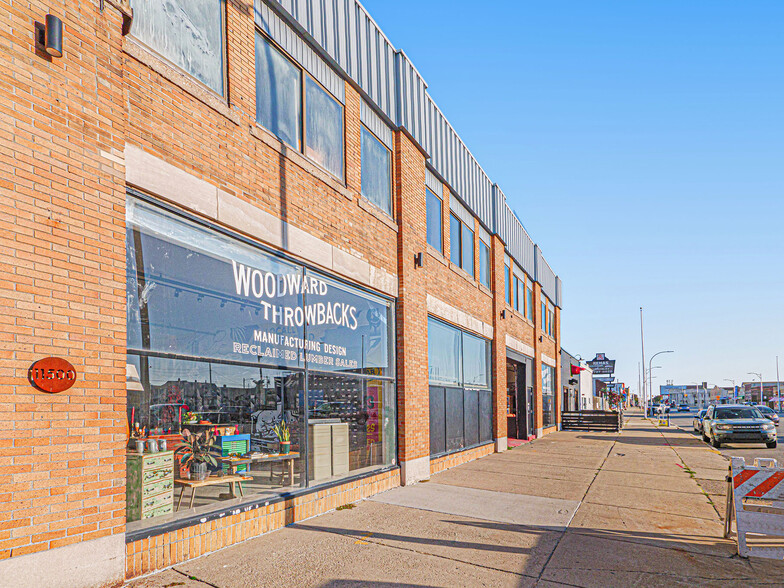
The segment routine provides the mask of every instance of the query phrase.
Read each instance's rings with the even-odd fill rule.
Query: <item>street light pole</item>
[[[749,375],[754,375],[760,378],[760,401],[763,405],[764,403],[763,380],[762,373],[754,372],[753,372],[748,372]]]
[[[649,361],[649,379],[652,375],[652,362],[655,357],[661,354],[669,353],[673,353],[675,351],[669,350],[665,350],[667,351],[662,351],[658,352],[651,356],[650,360]],[[647,406],[646,408],[646,417],[647,415]],[[650,386],[650,380],[649,382],[649,388]]]
[[[642,365],[643,371],[642,391],[644,402],[644,416],[647,417],[648,415],[648,400],[646,390],[647,390],[646,386],[645,369],[644,367],[645,363],[644,342],[643,319],[643,309],[644,308],[640,307],[640,316],[641,338]]]
[[[780,412],[781,410],[781,391],[780,382],[779,369],[778,356],[776,356],[776,363],[777,385],[777,411]]]

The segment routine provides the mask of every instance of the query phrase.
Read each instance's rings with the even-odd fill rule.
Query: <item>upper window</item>
[[[490,251],[489,246],[480,239],[479,242],[479,281],[488,288],[490,288]]]
[[[456,215],[450,214],[450,260],[464,270],[474,278],[474,231],[465,224]]]
[[[466,225],[462,223],[462,240],[461,244],[462,254],[462,264],[461,266],[469,275],[474,276],[474,232]]]
[[[461,221],[454,215],[450,215],[450,258],[451,262],[458,266],[462,266],[461,261]]]
[[[520,290],[519,285],[519,278],[515,275],[513,279],[513,296],[514,306],[515,310],[519,310],[520,306],[520,299],[519,294]]]
[[[362,195],[384,211],[391,215],[392,211],[391,185],[392,181],[391,175],[392,171],[391,154],[388,148],[371,133],[368,129],[363,126],[361,132],[361,183]]]
[[[530,279],[526,279],[526,303],[527,317],[532,323],[534,320],[533,295],[533,285]]]
[[[158,0],[130,0],[133,11],[133,36],[160,55],[219,94],[224,95],[224,11],[223,0],[169,0],[165,3]]]
[[[509,265],[505,265],[505,289],[506,303],[510,305],[512,304],[511,295],[511,273]]]
[[[284,142],[304,153],[316,163],[341,180],[344,178],[344,125],[343,106],[297,65],[260,34],[256,33],[256,113],[257,122],[273,133]]]
[[[342,180],[344,175],[343,122],[343,110],[342,105],[320,86],[315,80],[307,75],[305,96],[306,114],[305,154],[317,163]]]
[[[256,34],[256,118],[259,123],[283,141],[298,150],[301,150],[301,102],[302,98],[300,69],[262,36]]]
[[[440,198],[430,190],[426,188],[426,213],[427,217],[426,222],[427,242],[443,254],[442,235],[442,202]]]
[[[519,310],[521,314],[525,315],[525,309],[526,297],[525,286],[526,282],[525,278],[517,280],[517,285],[518,291],[517,293],[519,297]]]

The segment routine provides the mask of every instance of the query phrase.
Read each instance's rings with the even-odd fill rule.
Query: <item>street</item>
[[[777,433],[779,440],[778,446],[774,449],[768,449],[763,443],[754,443],[744,444],[740,443],[732,444],[723,444],[718,451],[724,456],[728,458],[732,456],[744,457],[748,463],[752,462],[754,458],[759,457],[773,458],[777,459],[780,463],[784,463],[784,429],[781,423],[777,428]],[[670,413],[670,420],[673,425],[686,430],[696,437],[701,436],[693,430],[692,421],[698,411],[692,411],[688,413],[682,412]],[[710,447],[710,445],[706,443],[706,446]]]

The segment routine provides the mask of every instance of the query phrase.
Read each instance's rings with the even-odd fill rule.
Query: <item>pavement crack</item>
[[[176,567],[172,567],[171,570],[189,579],[189,580],[196,581],[212,588],[221,588],[215,584],[199,578],[181,570],[177,569]]]

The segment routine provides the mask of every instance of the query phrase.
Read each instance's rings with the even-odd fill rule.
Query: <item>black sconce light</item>
[[[415,268],[422,267],[423,267],[423,252],[419,252],[415,254],[414,259],[414,264]]]
[[[540,341],[538,342],[543,342],[543,337],[544,336],[540,335],[538,340]]]
[[[37,22],[35,23],[36,37],[36,48],[53,57],[62,57],[62,21],[57,17],[47,13],[45,20],[45,24]]]
[[[500,316],[503,320],[504,319],[507,317],[507,312],[506,310],[502,310],[500,314]]]

